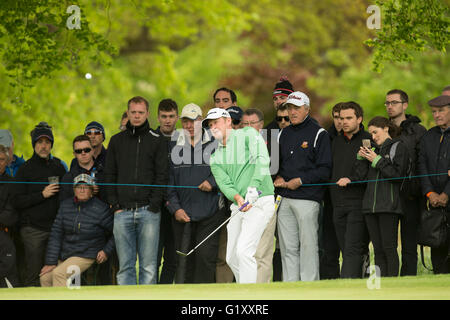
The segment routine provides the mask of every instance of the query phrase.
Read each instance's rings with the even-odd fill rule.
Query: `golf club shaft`
[[[196,249],[222,227],[234,216],[249,204],[249,202],[247,201],[236,211],[231,214],[229,218],[228,218],[212,232],[203,240],[192,249],[190,253],[194,251]]]

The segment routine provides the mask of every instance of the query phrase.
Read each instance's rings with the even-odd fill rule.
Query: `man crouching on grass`
[[[233,203],[230,208],[233,213],[248,200],[249,204],[233,217],[227,225],[228,238],[226,260],[233,272],[238,283],[256,283],[257,277],[257,263],[254,255],[263,232],[274,212],[274,189],[269,170],[270,161],[266,145],[260,134],[251,127],[236,130],[232,130],[230,114],[226,110],[215,108],[209,111],[205,120],[214,136],[219,142],[218,147],[212,155],[210,160],[211,170],[222,193]]]

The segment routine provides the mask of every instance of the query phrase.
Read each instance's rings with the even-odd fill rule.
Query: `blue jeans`
[[[159,236],[160,222],[161,216],[160,212],[154,213],[148,210],[148,205],[131,211],[125,210],[114,215],[114,236],[119,262],[119,271],[117,274],[117,281],[119,285],[137,285],[136,274],[136,264],[137,256],[139,256],[139,284],[156,284],[157,280],[157,259]]]

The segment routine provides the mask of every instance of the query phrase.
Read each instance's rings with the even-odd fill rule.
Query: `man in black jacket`
[[[128,101],[128,121],[126,130],[115,135],[111,138],[108,149],[105,173],[107,184],[115,184],[107,187],[108,202],[112,206],[114,214],[114,235],[120,268],[116,278],[119,285],[133,285],[137,284],[136,273],[136,256],[139,255],[139,284],[155,284],[157,277],[157,253],[158,249],[161,208],[164,190],[163,186],[167,184],[168,174],[167,144],[163,137],[151,130],[147,119],[149,106],[147,100],[141,97],[134,97]]]
[[[171,142],[170,185],[181,186],[198,186],[198,188],[169,188],[167,207],[174,217],[173,225],[176,247],[179,251],[188,252],[220,225],[223,220],[223,211],[219,209],[218,204],[219,198],[217,185],[209,165],[209,158],[211,153],[217,145],[211,133],[202,128],[202,112],[199,106],[191,103],[183,108],[181,115],[183,130],[177,131]],[[216,233],[204,243],[189,257],[178,257],[176,283],[214,283],[219,240],[219,233]]]
[[[339,245],[342,252],[343,260],[341,271],[341,278],[361,278],[363,275],[362,271],[363,257],[367,247],[366,245],[368,234],[362,210],[362,201],[364,194],[365,186],[361,184],[348,185],[348,177],[352,176],[356,159],[357,153],[362,145],[363,138],[370,141],[370,134],[364,130],[362,123],[363,119],[363,109],[355,102],[352,101],[341,104],[340,109],[340,117],[342,124],[342,134],[336,136],[333,140],[332,146],[333,160],[333,168],[331,181],[335,181],[338,186],[331,186],[330,191],[333,207],[333,216],[334,224]]]
[[[158,252],[158,270],[161,270],[158,280],[158,284],[172,284],[175,277],[176,267],[176,256],[172,223],[172,216],[166,207],[167,197],[167,188],[164,193],[163,203],[161,207],[161,213],[160,234]],[[168,147],[172,136],[175,132],[177,122],[179,118],[178,113],[178,107],[176,102],[171,99],[162,99],[158,106],[158,121],[160,126],[154,131],[164,137],[167,142]],[[167,150],[170,152],[170,148]],[[170,154],[166,155],[169,157]]]
[[[106,190],[105,186],[100,185],[104,182],[104,168],[101,162],[95,163],[94,156],[93,158],[94,151],[92,147],[90,138],[85,135],[79,135],[73,139],[73,150],[74,160],[71,165],[70,171],[65,174],[62,179],[62,189],[60,193],[60,201],[70,198],[74,196],[73,187],[72,183],[75,177],[81,174],[86,174],[94,178],[94,182],[100,184],[94,186],[94,195],[98,197],[101,201],[107,202]]]
[[[25,262],[25,278],[23,281],[25,286],[39,286],[39,274],[41,269],[44,264],[44,256],[51,227],[57,212],[59,203],[58,199],[59,185],[56,183],[48,183],[55,177],[60,180],[66,171],[64,167],[59,159],[50,155],[54,140],[50,127],[38,125],[31,133],[32,143],[34,150],[33,156],[22,165],[17,172],[16,179],[19,183],[14,184],[12,202],[14,207],[19,211],[20,217],[20,236],[23,243]]]
[[[420,143],[419,156],[419,175],[426,175],[421,178],[422,194],[428,198],[431,207],[443,208],[447,215],[447,221],[450,221],[450,204],[449,200],[450,192],[450,176],[445,174],[449,170],[450,166],[450,96],[442,95],[433,99],[428,102],[431,107],[436,126],[427,131],[423,136]],[[447,228],[447,244],[439,248],[431,248],[431,259],[434,273],[450,273],[450,228]]]
[[[400,220],[401,226],[401,259],[402,261],[400,275],[403,276],[417,275],[417,234],[422,198],[420,190],[420,181],[417,179],[404,180],[401,191],[401,200],[404,213]],[[399,138],[407,148],[411,163],[411,167],[410,174],[413,176],[417,175],[417,164],[418,148],[420,140],[423,135],[427,130],[420,124],[421,120],[418,117],[405,113],[408,106],[409,99],[407,94],[403,91],[398,89],[393,89],[388,92],[386,96],[385,106],[390,119],[393,123],[402,129],[401,134]]]

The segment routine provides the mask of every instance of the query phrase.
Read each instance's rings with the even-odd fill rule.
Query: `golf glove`
[[[257,189],[254,187],[249,187],[248,186],[247,191],[245,198],[245,202],[249,201],[249,204],[251,204],[255,203],[258,199],[259,196],[258,193]]]

